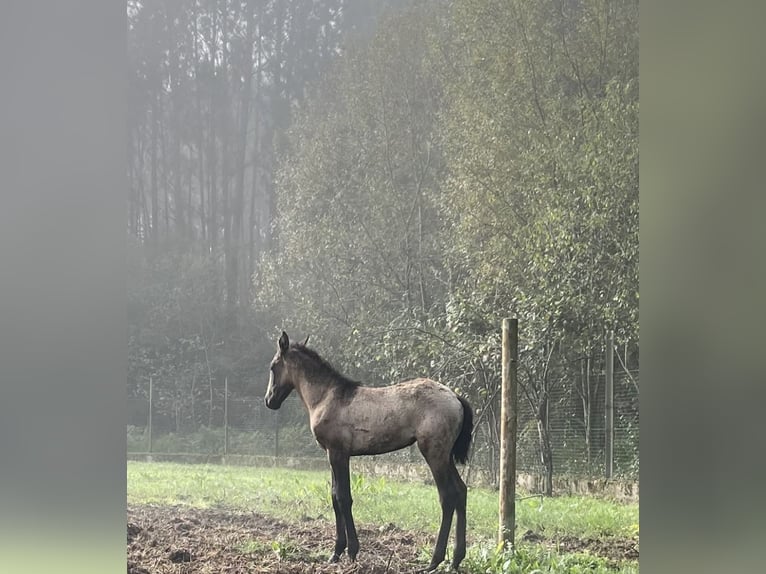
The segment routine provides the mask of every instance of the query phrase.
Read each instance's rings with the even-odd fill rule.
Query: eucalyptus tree
[[[273,215],[275,158],[281,135],[289,126],[294,110],[300,107],[308,85],[316,81],[326,64],[340,53],[345,27],[343,8],[348,0],[164,0],[157,2],[130,1],[127,6],[129,79],[128,154],[129,195],[127,228],[133,257],[140,261],[130,282],[131,359],[136,376],[154,374],[155,381],[211,379],[231,374],[252,355],[253,331],[264,332],[251,311],[252,275],[263,252],[270,248]],[[193,356],[174,344],[193,340],[201,353]],[[197,277],[195,287],[189,284],[190,277]],[[357,13],[353,25],[361,20]]]

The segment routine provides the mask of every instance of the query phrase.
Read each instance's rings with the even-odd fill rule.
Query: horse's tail
[[[473,420],[473,409],[464,397],[457,396],[463,408],[463,419],[461,429],[452,449],[452,454],[456,462],[463,464],[467,464],[469,449],[472,440]]]

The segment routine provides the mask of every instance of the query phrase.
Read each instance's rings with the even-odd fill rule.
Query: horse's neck
[[[296,389],[302,401],[310,413],[322,402],[326,394],[333,385],[333,381],[329,378],[316,376],[308,377],[305,372],[301,372],[297,378],[298,382],[296,386]]]

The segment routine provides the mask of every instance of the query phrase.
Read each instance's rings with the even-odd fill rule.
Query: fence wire
[[[149,381],[133,386],[138,390],[128,401],[128,453],[267,456],[277,458],[324,458],[325,454],[316,443],[309,429],[306,413],[295,394],[291,395],[277,411],[266,409],[262,396],[225,395],[225,383],[218,381],[193,390],[179,386],[154,382],[151,418],[149,412]],[[605,377],[602,373],[591,376],[589,390],[582,385],[561,385],[551,390],[546,415],[542,420],[519,394],[517,457],[517,471],[543,475],[540,435],[543,425],[550,438],[554,475],[582,478],[603,478],[606,466],[605,453]],[[618,370],[614,375],[614,476],[637,480],[639,474],[639,372]],[[496,483],[499,470],[499,396],[485,407],[486,412],[477,411],[470,465]],[[399,462],[417,462],[421,457],[414,446],[385,456],[387,460]]]

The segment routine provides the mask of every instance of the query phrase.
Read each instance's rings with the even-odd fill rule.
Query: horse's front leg
[[[333,503],[336,510],[336,526],[338,530],[336,541],[336,555],[340,542],[347,543],[347,550],[349,558],[354,561],[358,553],[359,543],[352,513],[352,505],[353,501],[351,496],[349,464],[349,456],[345,453],[334,451],[328,451],[333,475]],[[340,529],[341,517],[345,527],[345,537],[341,537]]]
[[[332,503],[335,516],[336,528],[336,536],[334,552],[330,559],[331,564],[337,562],[346,548],[347,542],[346,528],[344,516],[338,498],[338,482],[336,478],[336,473],[333,466],[331,471],[332,479]]]

